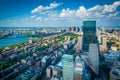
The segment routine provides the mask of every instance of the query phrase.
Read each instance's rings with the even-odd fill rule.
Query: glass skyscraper
[[[63,80],[74,80],[73,76],[74,72],[73,74],[74,71],[74,68],[73,55],[65,54],[62,56],[62,60],[63,70]]]
[[[83,21],[83,28],[82,26],[83,34],[83,48],[82,46],[83,50],[84,51],[88,51],[89,49],[89,44],[92,43],[96,43],[97,42],[96,31],[96,21]]]

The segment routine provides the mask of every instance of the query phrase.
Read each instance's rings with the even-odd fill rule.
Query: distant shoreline
[[[46,29],[52,28],[50,29],[54,28],[58,29],[56,28],[70,28],[68,27],[0,27],[0,29],[5,28],[35,28],[39,29],[37,28],[41,29],[48,28]],[[98,28],[103,28],[101,27],[108,28],[120,28],[120,26],[95,26]],[[81,26],[69,26],[72,27],[83,27]]]

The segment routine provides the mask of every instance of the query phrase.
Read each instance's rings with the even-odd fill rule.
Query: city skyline
[[[48,0],[50,1],[44,0],[45,1],[37,0],[22,0],[24,1],[15,0],[11,1],[7,0],[0,0],[0,7],[1,11],[0,20],[0,26],[3,27],[61,27],[78,26],[82,26],[82,21],[87,20],[96,20],[97,24],[95,25],[100,26],[105,26],[103,27],[110,26],[120,26],[119,22],[120,18],[120,1],[118,0],[107,0],[103,1],[97,0],[94,2],[93,2],[90,0],[83,0],[85,1],[79,0],[69,0],[71,1],[63,0]]]
[[[0,30],[0,79],[3,80],[56,80],[119,80],[120,78],[120,29],[118,28],[96,28],[96,21],[83,21],[83,27],[81,30],[79,27],[57,28],[46,28],[41,29],[37,27],[36,28],[32,28],[28,27],[26,30],[24,27],[20,28],[16,27],[17,28],[9,27],[2,27]]]

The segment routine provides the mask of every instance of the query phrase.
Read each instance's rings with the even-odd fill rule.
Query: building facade
[[[78,55],[75,59],[75,63],[74,74],[74,80],[84,80],[85,69],[85,65],[83,60],[81,60],[81,59]]]
[[[82,43],[83,45],[82,40],[82,36],[78,36],[78,41],[76,45],[76,53],[80,53],[80,52],[82,49]]]
[[[71,55],[65,54],[62,56],[62,60],[63,70],[63,80],[74,80],[73,75],[74,69],[73,56]]]
[[[97,42],[96,31],[96,21],[85,21],[84,20],[82,29],[83,31],[83,51],[88,51],[89,49],[89,44],[92,43],[96,43]]]
[[[99,49],[97,44],[95,44],[91,43],[90,45],[89,43],[89,52],[88,56],[89,64],[90,67],[96,75],[99,75]]]

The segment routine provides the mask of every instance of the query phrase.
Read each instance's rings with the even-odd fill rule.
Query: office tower
[[[108,52],[107,41],[107,37],[106,36],[102,36],[102,45],[100,47],[100,52],[103,53],[107,53]]]
[[[73,31],[76,31],[76,27],[73,27]]]
[[[82,49],[82,36],[78,36],[78,41],[76,45],[76,53],[80,53],[80,52]]]
[[[83,24],[83,28],[82,26],[83,32],[83,51],[88,51],[89,49],[89,44],[92,43],[96,43],[97,42],[96,33],[96,21],[84,21]]]
[[[106,48],[107,46],[107,37],[102,37],[102,46]]]
[[[74,76],[74,80],[84,80],[85,68],[84,60],[83,62],[82,59],[78,56],[76,56],[75,61]]]
[[[80,30],[79,26],[78,28],[77,26],[76,31],[79,32]]]
[[[91,43],[90,45],[89,43],[89,52],[88,57],[90,69],[91,68],[95,74],[99,75],[99,49],[97,44],[95,44]]]
[[[105,30],[105,29],[106,28],[102,27],[102,31],[104,34]]]
[[[82,43],[83,45],[82,38],[84,37],[80,36],[78,38],[78,45],[81,47],[79,48],[81,51],[82,47]]]
[[[74,80],[73,75],[74,68],[73,57],[72,55],[65,54],[62,56],[62,60],[63,70],[63,80]]]
[[[72,28],[70,26],[68,29],[68,32],[71,32],[72,30]]]

